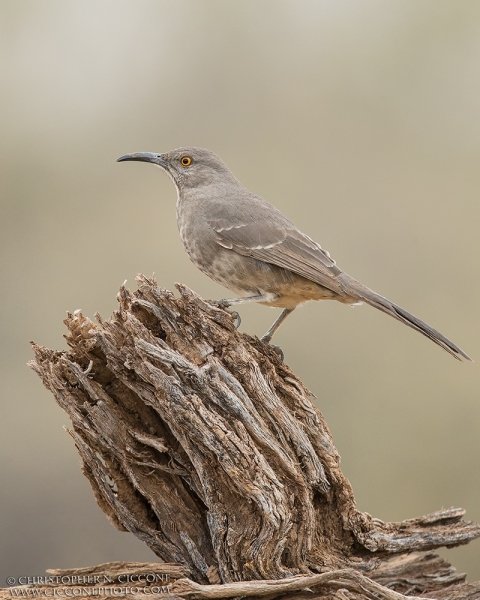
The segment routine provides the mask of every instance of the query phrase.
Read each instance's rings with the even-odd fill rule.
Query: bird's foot
[[[282,349],[277,345],[270,344],[270,346],[279,357],[281,363],[285,362],[284,361],[284,353]]]
[[[220,299],[222,300],[209,300],[208,303],[213,305],[219,308],[224,310],[228,309],[231,305],[229,301],[225,299]],[[235,311],[231,311],[231,316],[237,320],[236,326],[235,326],[237,330],[240,327],[241,323],[241,317],[239,313]]]
[[[279,357],[281,362],[285,361],[284,360],[284,355],[283,351],[278,345],[270,344],[270,343],[272,336],[267,334],[265,334],[261,339],[261,341],[269,345],[276,353]]]
[[[218,308],[225,309],[229,308],[232,304],[226,299],[222,299],[220,300],[208,300],[208,303],[218,307]]]

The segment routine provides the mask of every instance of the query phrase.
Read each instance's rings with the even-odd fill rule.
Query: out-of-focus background
[[[136,151],[165,151],[184,145],[204,146],[218,152],[246,187],[271,201],[330,252],[345,271],[443,331],[478,362],[459,364],[425,338],[368,306],[352,309],[336,303],[309,304],[288,318],[275,339],[285,352],[286,360],[316,395],[342,457],[342,468],[354,487],[359,508],[385,520],[402,520],[454,505],[467,508],[467,517],[480,522],[480,301],[480,4],[475,0],[232,0],[42,0],[3,0],[0,5],[0,97],[2,298],[1,321],[1,586],[7,576],[42,575],[46,568],[86,566],[109,560],[154,560],[153,553],[132,535],[116,531],[97,507],[72,442],[62,427],[70,422],[25,362],[32,358],[29,339],[54,349],[65,349],[63,320],[66,310],[109,316],[116,307],[116,292],[126,278],[133,289],[136,273],[155,274],[160,285],[171,289],[178,280],[210,299],[229,295],[194,268],[182,248],[175,222],[175,189],[169,178],[148,164],[114,162],[119,155]],[[480,578],[480,543],[441,552],[472,580]],[[262,335],[279,311],[256,305],[241,307],[242,331]]]

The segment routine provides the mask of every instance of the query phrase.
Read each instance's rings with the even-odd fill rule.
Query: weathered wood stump
[[[324,596],[347,593],[367,597],[396,593],[371,580],[405,594],[435,593],[439,597],[462,597],[465,578],[432,552],[411,555],[407,553],[463,544],[480,536],[480,526],[462,520],[464,510],[454,508],[398,523],[386,523],[357,510],[350,484],[340,470],[338,454],[321,413],[312,404],[310,392],[269,346],[236,330],[232,314],[204,300],[183,285],[177,285],[180,297],[157,287],[155,281],[139,275],[136,293],[120,288],[118,310],[108,322],[97,315],[98,325],[77,311],[67,317],[69,352],[56,352],[33,344],[36,359],[30,364],[72,420],[72,434],[99,507],[119,530],[129,531],[146,543],[163,562],[178,563],[189,580],[179,579],[172,592],[183,597],[282,596]],[[470,584],[468,597],[480,599],[480,584]],[[280,580],[273,583],[262,593],[259,580]]]

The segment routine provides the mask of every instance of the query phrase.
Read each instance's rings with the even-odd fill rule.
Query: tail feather
[[[342,288],[347,294],[359,299],[389,315],[422,334],[434,342],[456,359],[472,361],[470,357],[446,337],[423,321],[394,303],[374,292],[354,279],[342,273]]]

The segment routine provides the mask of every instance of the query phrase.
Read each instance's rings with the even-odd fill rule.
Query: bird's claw
[[[241,323],[241,317],[239,313],[235,311],[234,310],[231,314],[233,318],[237,319],[236,328],[237,329],[240,327]]]
[[[270,344],[270,346],[279,357],[280,360],[283,364],[284,360],[284,353],[282,349],[277,345]]]

